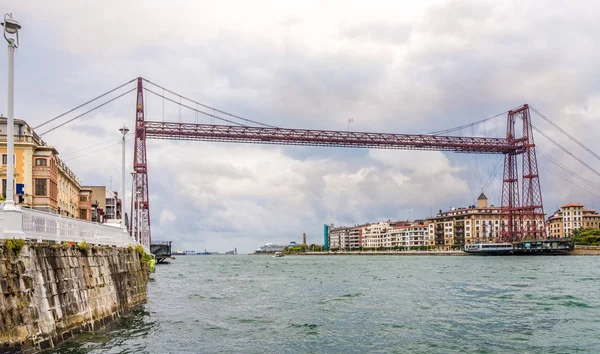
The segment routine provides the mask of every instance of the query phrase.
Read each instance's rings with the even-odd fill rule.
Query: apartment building
[[[575,229],[582,228],[600,228],[600,214],[595,210],[589,209],[585,209],[584,204],[572,203],[564,205],[551,216],[548,218],[548,222],[547,224],[549,237],[556,238],[562,238],[570,236]]]
[[[91,220],[95,222],[103,223],[109,220],[119,220],[123,217],[122,202],[117,192],[112,191],[104,186],[85,186],[83,187],[91,191]]]
[[[482,243],[501,242],[501,234],[503,230],[507,230],[508,224],[505,214],[502,213],[501,208],[493,205],[488,205],[488,199],[482,192],[477,201],[477,206],[473,205],[466,208],[454,208],[449,211],[444,212],[440,211],[435,217],[428,220],[434,224],[434,241],[437,248],[447,249],[458,246],[461,247],[465,244]],[[536,229],[541,231],[544,227],[544,221],[545,215],[539,214],[534,217],[535,220],[521,220],[526,228],[533,230],[533,223],[537,223]],[[532,235],[524,235],[525,238]]]
[[[333,228],[333,225],[330,225],[328,240],[329,244],[329,249],[336,250],[344,249],[343,244],[344,246],[349,237],[349,233],[350,227],[345,227]]]
[[[448,249],[454,246],[458,246],[462,247],[466,243],[474,243],[499,242],[502,225],[507,225],[501,216],[501,208],[492,205],[488,206],[488,199],[482,192],[477,201],[477,206],[473,205],[466,208],[454,208],[445,212],[440,211],[435,217],[429,220],[433,226],[428,230],[433,232],[433,237],[434,245],[438,248]]]
[[[58,151],[53,147],[46,144],[24,120],[15,119],[14,128],[15,134],[14,138],[15,144],[13,159],[14,165],[14,199],[16,204],[21,206],[78,218],[82,215],[91,214],[91,208],[81,197],[81,183],[77,177],[58,156]],[[0,153],[2,157],[2,166],[0,170],[0,177],[2,177],[2,196],[6,199],[6,181],[8,157],[6,153],[7,129],[7,121],[6,117],[0,117]]]
[[[406,248],[416,246],[430,246],[432,238],[430,230],[430,223],[422,220],[418,220],[412,223],[404,222],[395,223],[393,227],[387,231],[390,239],[389,243],[384,246],[389,247],[393,247],[397,246]]]
[[[389,244],[390,240],[387,233],[390,228],[390,222],[379,222],[374,224],[368,224],[362,227],[362,246],[370,248],[384,247],[388,247],[392,244]]]

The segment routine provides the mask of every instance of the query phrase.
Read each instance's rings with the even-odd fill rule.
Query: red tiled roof
[[[562,208],[571,207],[581,207],[585,206],[583,204],[573,203],[568,203],[570,204],[563,205]]]

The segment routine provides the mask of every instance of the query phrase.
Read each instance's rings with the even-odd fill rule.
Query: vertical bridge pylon
[[[146,129],[144,117],[143,78],[139,77],[137,81],[136,110],[135,133],[133,171],[133,183],[131,212],[130,233],[136,240],[145,246],[150,249],[151,238],[150,219],[150,209],[147,160],[146,143]]]
[[[502,240],[506,242],[520,241],[526,238],[541,239],[546,238],[545,220],[535,147],[533,136],[533,130],[529,110],[529,106],[525,104],[517,109],[508,111],[506,140],[516,148],[505,153],[502,195],[502,211],[505,216],[507,225],[503,226],[501,233]],[[521,178],[522,188],[522,201],[519,197],[519,182],[517,155],[522,155],[522,174]],[[516,138],[516,122],[519,117],[522,121],[522,137]]]

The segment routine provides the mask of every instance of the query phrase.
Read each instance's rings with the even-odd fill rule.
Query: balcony
[[[14,142],[17,143],[28,143],[32,144],[43,145],[41,141],[42,140],[37,140],[32,136],[15,135],[14,138]],[[4,142],[4,144],[7,140],[7,136],[5,135],[1,135],[0,138],[0,142]]]

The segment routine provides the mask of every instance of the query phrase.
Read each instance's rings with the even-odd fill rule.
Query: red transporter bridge
[[[447,151],[461,153],[490,154],[504,154],[504,172],[502,190],[502,212],[505,216],[506,224],[502,225],[501,239],[506,242],[522,241],[526,237],[537,239],[546,239],[545,217],[531,122],[528,104],[508,112],[506,138],[465,137],[432,135],[418,135],[278,128],[259,123],[264,127],[241,125],[219,125],[144,121],[144,89],[161,97],[166,98],[144,87],[144,81],[151,82],[139,77],[137,83],[134,166],[134,193],[138,195],[136,203],[132,197],[130,232],[141,235],[141,242],[149,246],[151,242],[150,211],[146,139],[188,140],[265,144],[385,149]],[[522,157],[522,170],[521,174],[522,190],[519,189],[518,154]],[[520,118],[522,122],[521,136],[517,138],[517,122]]]

